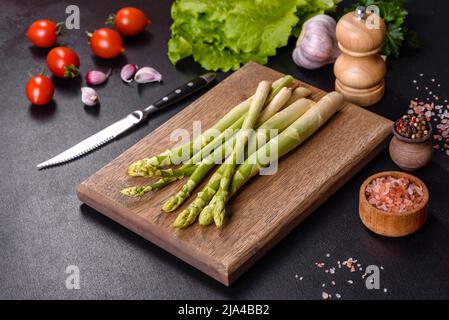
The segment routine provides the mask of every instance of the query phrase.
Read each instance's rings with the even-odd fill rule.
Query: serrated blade
[[[58,155],[36,166],[39,170],[71,161],[76,159],[96,149],[113,140],[118,136],[136,125],[141,121],[141,116],[140,111],[137,111],[118,121],[97,133],[79,143]]]

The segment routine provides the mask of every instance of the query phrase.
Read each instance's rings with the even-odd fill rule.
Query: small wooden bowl
[[[397,132],[393,124],[392,130],[394,135],[389,146],[389,151],[391,159],[402,169],[406,171],[414,171],[428,164],[431,160],[433,152],[433,145],[431,140],[432,128],[430,128],[428,134],[420,139],[413,139],[402,136]]]
[[[365,226],[372,231],[377,234],[389,237],[399,237],[409,235],[420,229],[426,222],[428,215],[429,192],[426,186],[421,180],[414,176],[406,173],[395,171],[388,171],[375,174],[366,179],[360,188],[359,197],[359,214],[362,221]],[[390,176],[397,178],[406,178],[415,184],[422,187],[424,195],[423,201],[417,209],[409,212],[397,213],[387,212],[376,208],[368,202],[365,191],[369,183],[376,179],[376,178]]]

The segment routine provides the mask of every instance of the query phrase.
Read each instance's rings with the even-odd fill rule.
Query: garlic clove
[[[137,71],[138,70],[138,66],[135,64],[127,64],[122,67],[120,75],[123,82],[130,83],[133,81],[133,77]]]
[[[333,18],[325,14],[321,14],[313,17],[305,23],[292,55],[294,62],[299,66],[311,70],[319,68],[327,64],[334,63],[340,54],[336,37],[336,23]]]
[[[86,73],[85,79],[87,84],[90,85],[98,85],[102,84],[107,81],[108,78],[111,72],[111,70],[110,68],[107,74],[106,74],[103,72],[95,70],[90,71]]]
[[[82,87],[81,90],[82,96],[81,94],[81,99],[83,103],[87,106],[93,106],[97,105],[99,101],[98,96],[95,90],[89,87]]]
[[[137,71],[134,77],[135,81],[140,84],[152,82],[159,82],[162,80],[162,76],[158,71],[151,67],[143,67]]]

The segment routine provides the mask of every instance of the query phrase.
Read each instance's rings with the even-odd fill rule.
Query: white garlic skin
[[[134,81],[135,81],[140,84],[152,82],[161,82],[162,80],[162,76],[158,71],[151,67],[143,67],[137,71],[134,76]]]
[[[336,21],[331,17],[325,14],[321,14],[311,18],[304,23],[303,27],[292,56],[295,64],[306,69],[313,70],[328,64],[334,63],[341,53],[338,47],[338,43],[336,37]]]
[[[81,99],[83,103],[87,106],[93,106],[97,105],[99,101],[98,96],[98,95],[95,90],[89,87],[82,87],[81,90],[82,96],[81,94]]]

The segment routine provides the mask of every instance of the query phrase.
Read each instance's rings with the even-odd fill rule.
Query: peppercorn
[[[400,119],[395,122],[395,129],[398,134],[407,138],[414,139],[421,139],[425,137],[430,131],[430,124],[424,116],[421,114],[416,116],[406,115],[402,116]]]

